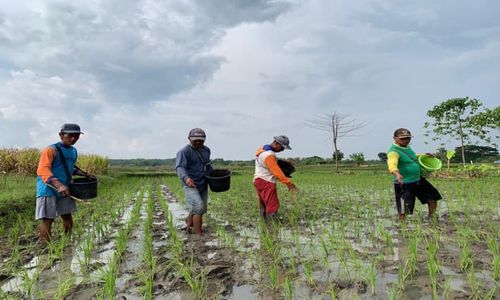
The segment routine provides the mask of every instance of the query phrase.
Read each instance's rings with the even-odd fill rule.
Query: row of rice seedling
[[[194,259],[193,249],[188,252],[176,226],[174,218],[169,208],[168,202],[163,197],[159,197],[159,203],[166,218],[166,224],[168,232],[168,250],[170,255],[170,259],[160,267],[175,273],[175,277],[181,279],[186,283],[195,299],[207,299],[207,286],[205,268],[197,269]],[[179,196],[180,190],[178,186],[178,181],[173,181],[171,177],[170,180],[164,180],[174,184],[169,185],[176,191],[174,193]],[[161,191],[158,188],[159,196]]]
[[[112,256],[105,266],[100,271],[100,280],[103,285],[100,291],[98,291],[97,296],[100,299],[114,299],[116,294],[116,280],[118,276],[120,265],[122,262],[127,246],[129,236],[133,229],[136,227],[140,217],[140,213],[144,200],[148,195],[143,189],[137,198],[137,199],[133,207],[129,221],[121,226],[118,230],[117,234],[113,242],[115,248]]]
[[[300,195],[292,196],[279,186],[281,203],[282,223],[268,233],[248,234],[259,220],[257,198],[253,189],[251,176],[233,176],[229,193],[212,194],[208,213],[216,220],[228,222],[234,229],[229,231],[221,226],[216,229],[221,242],[238,250],[244,259],[250,260],[259,274],[259,284],[280,292],[282,297],[289,298],[299,293],[301,282],[306,282],[312,291],[321,295],[345,293],[346,281],[360,293],[365,292],[363,286],[369,285],[371,295],[396,299],[411,296],[424,278],[430,278],[430,290],[421,285],[422,292],[433,298],[458,296],[463,293],[474,298],[485,297],[497,294],[498,264],[499,219],[498,200],[498,178],[484,178],[479,181],[451,181],[444,179],[434,179],[444,198],[440,203],[439,211],[442,221],[426,220],[426,209],[418,204],[415,214],[405,223],[397,222],[391,181],[388,176],[361,175],[342,176],[313,174],[297,174],[295,181],[301,190]],[[252,256],[244,246],[249,240],[259,246],[263,255]],[[482,258],[472,255],[472,247],[486,252],[487,256]],[[451,282],[461,282],[461,287],[457,286]],[[477,265],[482,268],[478,274]],[[319,278],[329,278],[322,282]],[[452,269],[451,274],[444,273]]]
[[[0,148],[0,173],[3,172],[11,174],[17,174],[25,176],[29,176],[36,175],[40,154],[40,150],[35,148],[25,148],[21,149],[15,148]],[[109,164],[108,159],[105,157],[93,154],[81,154],[78,158],[78,165],[84,170],[92,174],[98,175],[107,173]]]
[[[156,271],[158,258],[154,256],[153,247],[153,239],[152,226],[153,224],[154,202],[152,187],[150,187],[146,204],[146,218],[143,224],[143,246],[142,265],[138,275],[142,283],[140,289],[143,299],[153,299],[153,294],[154,278]]]
[[[143,184],[140,180],[128,178],[121,178],[121,180],[109,179],[104,180],[105,184],[100,188],[100,195],[97,199],[90,201],[88,205],[79,205],[78,211],[74,216],[74,223],[73,234],[70,236],[63,234],[57,218],[53,227],[53,239],[45,250],[37,247],[36,240],[37,232],[33,230],[36,228],[32,213],[28,215],[23,215],[19,222],[9,226],[8,231],[12,238],[12,255],[0,265],[1,273],[10,274],[15,277],[5,285],[0,293],[6,296],[17,294],[35,298],[52,298],[58,295],[64,295],[72,290],[75,284],[94,281],[90,277],[90,263],[97,243],[110,234],[109,230],[119,215],[122,215],[126,204],[129,200],[128,196]],[[59,280],[48,285],[39,286],[38,281],[44,282],[46,277],[52,277],[51,273],[57,273]],[[27,247],[21,246],[22,239],[13,240],[19,236],[27,236],[31,237]],[[26,261],[20,258],[30,257],[34,258],[29,264],[25,264]],[[64,266],[66,260],[71,266],[71,271]],[[21,224],[30,224],[25,230]],[[17,276],[21,278],[22,282],[18,284]],[[75,269],[72,259],[79,267]]]

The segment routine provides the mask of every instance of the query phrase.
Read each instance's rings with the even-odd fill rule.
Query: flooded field
[[[427,220],[426,207],[416,204],[416,213],[403,223],[397,221],[390,178],[384,174],[356,175],[335,175],[329,172],[309,172],[293,176],[301,192],[295,196],[280,188],[281,221],[269,227],[259,220],[257,199],[250,174],[232,175],[230,192],[210,193],[209,212],[204,218],[204,234],[201,238],[186,232],[184,221],[187,215],[180,186],[176,177],[147,177],[127,178],[100,188],[100,196],[87,205],[79,205],[73,235],[67,236],[60,232],[60,219],[54,225],[54,240],[44,250],[37,246],[36,222],[20,219],[4,227],[0,248],[0,297],[11,299],[307,299],[500,299],[500,234],[499,179],[494,177],[473,180],[451,179],[431,179],[445,198],[439,202],[439,219]]]

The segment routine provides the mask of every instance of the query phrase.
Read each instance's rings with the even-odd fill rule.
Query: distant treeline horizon
[[[175,168],[175,158],[160,159],[156,158],[150,159],[144,158],[122,159],[116,159],[108,158],[109,166],[122,167],[162,167]],[[498,149],[495,147],[472,145],[465,145],[464,150],[469,162],[477,163],[482,162],[493,163],[500,159]],[[378,159],[366,159],[362,152],[351,154],[347,159],[343,153],[339,150],[339,160],[340,164],[345,165],[355,164],[359,166],[362,165],[385,164],[388,155],[384,152],[378,152]],[[291,157],[283,159],[294,161],[297,165],[326,165],[335,164],[335,158],[326,158],[318,156],[312,156],[308,157]],[[220,166],[254,166],[254,160],[227,160],[220,158],[214,158],[211,163]],[[455,147],[455,154],[451,160],[451,163],[458,163],[462,161],[460,147]],[[434,155],[444,161],[446,161],[447,150],[444,148],[438,148]]]
[[[175,167],[175,158],[159,159],[134,158],[132,159],[111,159],[110,157],[109,162],[110,167],[122,167],[126,166],[131,167],[137,166],[138,167]],[[316,156],[301,158],[302,157],[284,158],[287,160],[291,160],[300,165],[310,165],[335,164],[335,160],[330,158],[324,158]],[[230,165],[237,166],[254,166],[254,160],[227,160],[220,158],[216,158],[212,160],[212,164],[220,166]],[[366,160],[365,163],[386,163],[380,160]],[[354,163],[350,160],[343,160],[342,163]]]

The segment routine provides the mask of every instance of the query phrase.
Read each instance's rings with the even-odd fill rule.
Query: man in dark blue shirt
[[[206,135],[203,129],[199,128],[194,128],[189,133],[188,138],[190,143],[178,151],[176,157],[176,172],[183,186],[186,200],[189,207],[189,215],[186,220],[188,232],[194,226],[194,232],[198,235],[202,235],[202,216],[207,212],[208,186],[205,175],[212,171],[210,159],[210,149],[204,145]]]

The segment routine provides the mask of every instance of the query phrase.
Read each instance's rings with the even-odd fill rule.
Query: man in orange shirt
[[[77,151],[73,146],[79,139],[81,133],[79,125],[75,124],[63,124],[59,134],[61,141],[49,146],[42,150],[37,171],[36,209],[35,216],[37,220],[43,220],[40,226],[39,243],[44,244],[49,242],[51,235],[51,227],[55,218],[60,215],[63,220],[63,225],[65,233],[69,233],[72,231],[73,223],[72,215],[77,209],[75,200],[70,197],[70,193],[68,185],[72,175],[85,175],[74,167],[78,158]]]
[[[287,186],[288,190],[292,192],[298,192],[297,188],[291,180],[287,178],[280,168],[277,163],[276,152],[280,152],[286,149],[291,150],[288,137],[282,135],[278,136],[275,136],[273,142],[260,147],[256,152],[255,164],[254,185],[257,191],[259,198],[260,213],[263,219],[267,222],[277,218],[277,214],[280,204],[277,194],[276,181],[278,180]]]

